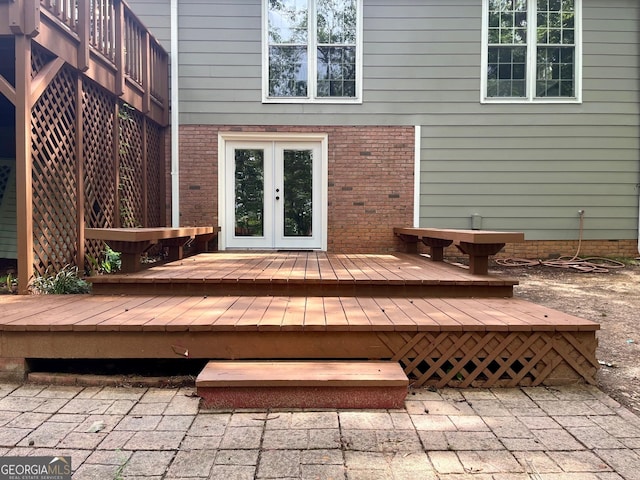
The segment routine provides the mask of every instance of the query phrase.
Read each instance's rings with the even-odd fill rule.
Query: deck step
[[[398,362],[378,361],[310,361],[210,361],[196,379],[197,394],[201,397],[203,408],[402,408],[407,393],[408,379]]]

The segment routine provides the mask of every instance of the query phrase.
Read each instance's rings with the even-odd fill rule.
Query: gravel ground
[[[597,352],[598,359],[601,363],[598,379],[600,388],[636,413],[640,414],[640,269],[640,261],[635,261],[620,269],[611,270],[607,273],[582,273],[575,270],[549,267],[540,265],[528,267],[494,267],[493,272],[511,276],[519,280],[520,284],[515,289],[515,296],[571,314],[600,323],[601,329],[598,333],[599,346]]]

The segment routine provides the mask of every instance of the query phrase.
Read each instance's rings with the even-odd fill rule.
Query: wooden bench
[[[149,228],[85,228],[85,238],[102,240],[114,250],[121,253],[121,273],[131,273],[139,271],[141,267],[140,256],[153,245],[159,242],[168,249],[168,261],[182,260],[185,245],[191,240],[195,240],[195,248],[197,252],[206,251],[206,244],[217,235],[217,230],[213,227],[181,227],[177,228],[165,227],[153,227]]]
[[[419,239],[429,248],[431,259],[435,261],[443,261],[444,249],[453,243],[461,251],[469,256],[469,269],[471,274],[488,275],[488,257],[497,253],[508,243],[517,243],[524,242],[524,232],[511,232],[476,230],[428,228],[394,228],[394,234],[403,240],[407,247],[407,251],[411,253],[417,253],[417,244]]]

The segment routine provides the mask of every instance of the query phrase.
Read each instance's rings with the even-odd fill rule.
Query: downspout
[[[414,142],[414,206],[413,227],[419,227],[420,215],[420,204],[421,182],[421,126],[416,124],[414,133],[415,137]]]
[[[178,41],[178,0],[171,0],[170,15],[170,35],[171,39],[170,44],[171,58],[171,98],[170,102],[171,108],[171,221],[172,227],[176,228],[180,226],[179,182],[179,70]]]

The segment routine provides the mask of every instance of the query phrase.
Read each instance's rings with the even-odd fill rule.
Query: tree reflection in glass
[[[236,149],[235,154],[235,235],[248,237],[264,236],[264,150]]]
[[[308,9],[307,0],[269,0],[268,26],[269,46],[269,95],[273,97],[303,97],[308,95]]]
[[[312,237],[312,210],[313,186],[312,173],[313,161],[312,150],[284,150],[284,157],[284,229],[284,236]]]

